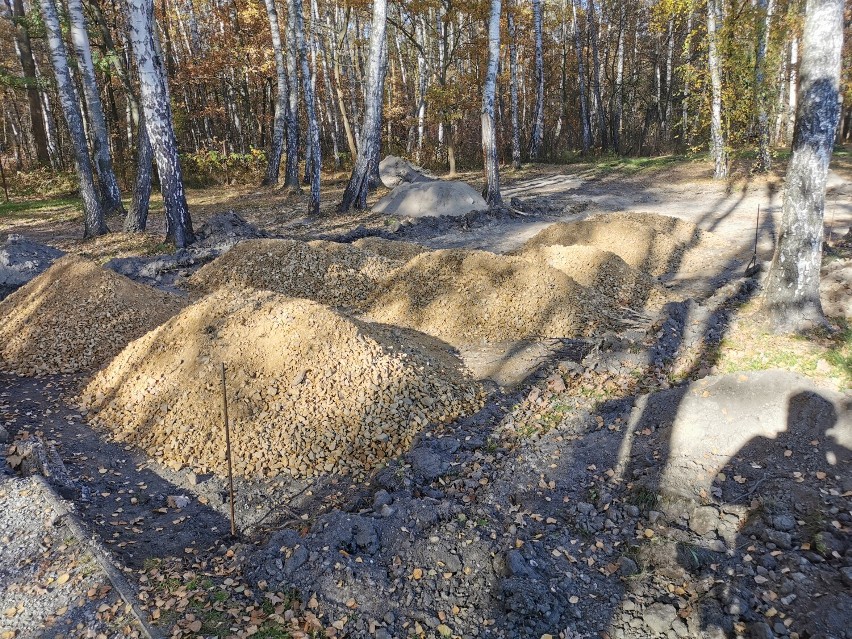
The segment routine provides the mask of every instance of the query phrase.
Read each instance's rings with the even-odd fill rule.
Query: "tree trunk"
[[[144,111],[140,111],[137,132],[137,167],[131,204],[125,219],[124,228],[125,232],[143,232],[146,227],[151,192],[153,161],[153,151],[145,122]]]
[[[520,132],[518,114],[518,98],[517,75],[518,68],[516,34],[514,15],[514,11],[510,9],[507,13],[510,57],[510,103],[512,130],[512,164],[515,169],[521,169]]]
[[[787,122],[786,139],[788,143],[792,142],[795,125],[795,121],[797,109],[798,64],[798,39],[794,36],[790,44],[790,61],[789,74],[788,97],[789,102],[787,116]]]
[[[766,57],[767,41],[769,37],[773,7],[773,0],[757,0],[758,13],[756,58],[755,67],[755,92],[758,120],[758,136],[759,140],[758,161],[758,170],[764,172],[770,171],[771,166],[769,117],[768,108],[768,95],[769,89],[766,85]]]
[[[500,53],[500,24],[501,0],[491,0],[491,7],[488,32],[488,64],[483,87],[481,124],[482,128],[482,143],[486,184],[484,198],[491,208],[500,206],[502,202],[500,188],[496,133],[494,120],[497,71]]]
[[[321,153],[318,121],[316,115],[314,100],[314,89],[311,70],[308,62],[302,11],[302,0],[292,0],[296,22],[295,27],[296,41],[302,74],[303,86],[308,123],[308,133],[310,176],[310,191],[309,214],[318,215],[320,204]]]
[[[51,162],[44,116],[39,93],[36,68],[28,31],[25,20],[25,14],[22,0],[13,0],[10,8],[15,28],[15,43],[26,87],[30,119],[30,126],[35,148],[37,162],[43,166],[50,166]]]
[[[152,0],[128,0],[127,6],[131,41],[137,65],[145,124],[157,164],[167,223],[167,240],[173,242],[176,247],[183,248],[195,240],[183,185],[182,173],[174,131],[167,84],[155,38]]]
[[[843,32],[844,0],[807,0],[801,62],[801,78],[792,153],[786,176],[782,218],[778,241],[765,284],[765,304],[773,328],[778,332],[800,332],[825,322],[819,295],[820,273],[824,227],[824,212],[826,181],[840,111],[839,86]]]
[[[60,24],[54,0],[40,0],[52,65],[54,69],[60,101],[73,147],[74,159],[80,183],[80,191],[84,212],[84,237],[87,238],[108,233],[101,204],[95,188],[91,162],[88,151],[78,99],[68,65],[68,58],[61,31]]]
[[[542,26],[542,13],[541,0],[532,0],[532,6],[535,44],[535,70],[536,92],[535,104],[533,114],[533,125],[530,138],[529,156],[531,161],[538,160],[544,134],[544,87],[543,41]],[[515,46],[511,42],[509,46]]]
[[[286,59],[288,91],[288,106],[286,114],[287,122],[287,134],[286,138],[287,152],[285,168],[285,184],[291,191],[301,191],[299,177],[299,160],[298,156],[300,131],[298,112],[299,99],[298,76],[298,66],[296,52],[296,18],[293,0],[287,0],[287,10],[288,14],[287,27],[287,45]]]
[[[598,29],[593,0],[589,0],[589,25],[593,59],[593,91],[595,100],[601,139],[601,148],[604,152],[608,148],[607,135],[606,119],[601,89],[600,74],[600,64],[598,46]]]
[[[582,150],[583,154],[587,154],[591,148],[592,143],[588,104],[587,100],[585,72],[583,60],[583,51],[580,32],[577,17],[576,0],[571,0],[572,10],[572,24],[574,35],[574,39],[578,68],[580,111],[582,138]]]
[[[612,130],[613,149],[617,154],[621,152],[620,138],[622,129],[623,109],[624,46],[625,19],[623,4],[620,9],[619,22],[619,31],[617,44],[616,63],[615,109]]]
[[[714,161],[714,178],[719,179],[726,179],[728,172],[728,161],[723,132],[721,112],[722,106],[722,91],[720,66],[717,48],[717,24],[716,0],[708,0],[707,17],[708,51],[708,63],[711,79],[712,92],[711,103],[711,155]]]
[[[89,39],[81,0],[67,0],[71,37],[78,63],[82,88],[90,124],[89,129],[93,147],[94,164],[99,178],[103,211],[108,215],[125,213],[121,199],[121,195],[113,167],[106,121],[96,81]]]
[[[366,95],[364,117],[358,148],[357,157],[350,179],[344,192],[340,208],[341,212],[349,211],[353,206],[358,209],[365,209],[373,160],[379,145],[382,103],[381,91],[385,69],[382,64],[386,27],[387,0],[373,0],[372,21],[369,44],[369,64],[365,87]]]
[[[281,40],[280,27],[275,0],[265,0],[267,15],[270,26],[277,78],[277,92],[268,164],[263,184],[268,186],[277,184],[279,179],[281,158],[283,154],[284,141],[287,122],[287,115],[289,98],[288,91],[287,73]]]

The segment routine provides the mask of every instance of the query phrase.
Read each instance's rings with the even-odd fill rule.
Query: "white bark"
[[[482,126],[482,143],[484,159],[484,168],[486,180],[485,200],[490,206],[495,207],[502,204],[500,188],[496,136],[494,120],[497,71],[500,52],[500,24],[501,0],[491,0],[491,7],[488,30],[488,64],[483,89],[481,122]]]
[[[712,94],[711,99],[711,153],[714,163],[714,178],[719,179],[726,179],[728,172],[728,162],[722,125],[722,89],[720,65],[717,48],[717,13],[716,0],[708,0],[707,11],[708,57],[708,65],[710,73]]]
[[[532,0],[532,5],[535,47],[535,71],[536,91],[535,104],[533,114],[533,127],[531,132],[529,154],[530,160],[534,161],[538,159],[544,135],[544,75],[543,52],[542,13],[541,0]]]
[[[269,21],[276,69],[277,89],[269,158],[264,183],[266,185],[273,185],[278,183],[287,123],[287,114],[289,98],[288,92],[287,73],[281,39],[280,25],[275,0],[265,0],[268,21]]]

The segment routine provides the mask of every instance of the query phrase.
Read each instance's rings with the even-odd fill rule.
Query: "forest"
[[[10,178],[33,170],[70,171],[86,148],[105,215],[124,209],[120,197],[135,196],[125,228],[144,228],[145,187],[154,164],[171,215],[182,217],[180,187],[256,180],[297,189],[313,180],[311,209],[317,212],[321,172],[347,171],[386,154],[404,155],[426,168],[450,174],[484,166],[482,126],[483,88],[493,82],[494,155],[498,164],[560,163],[591,154],[638,156],[711,152],[719,178],[727,174],[727,153],[752,153],[756,171],[767,170],[775,153],[790,146],[795,118],[797,77],[804,3],[800,0],[711,0],[502,2],[435,0],[395,2],[188,0],[121,2],[98,0],[45,1],[4,0],[0,8],[0,86],[2,90],[2,159]],[[843,108],[837,135],[840,143],[852,137],[852,67],[847,36],[842,81]],[[489,17],[499,19],[495,70],[489,63]],[[86,234],[102,233],[104,224],[91,219]],[[364,200],[347,192],[343,209]],[[62,111],[79,112],[69,123]]]

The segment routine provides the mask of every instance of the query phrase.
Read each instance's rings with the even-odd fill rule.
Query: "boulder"
[[[0,301],[4,298],[43,272],[57,259],[65,254],[63,251],[33,241],[20,235],[10,234],[7,240],[0,247]]]
[[[390,216],[414,218],[449,216],[456,217],[466,215],[473,211],[488,211],[488,206],[482,196],[469,185],[463,182],[436,180],[425,182],[403,183],[398,186],[390,193],[377,202],[373,208],[374,212]]]
[[[403,183],[427,182],[435,179],[421,168],[408,162],[402,158],[388,154],[379,164],[379,173],[382,183],[389,188],[394,188]]]

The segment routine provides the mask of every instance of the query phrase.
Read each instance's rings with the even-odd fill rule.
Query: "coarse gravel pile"
[[[538,247],[526,251],[521,255],[524,259],[544,263],[566,274],[582,286],[590,290],[596,295],[616,300],[619,304],[641,308],[650,296],[657,296],[660,285],[650,276],[630,266],[616,254],[591,246],[579,244],[570,246],[555,245]]]
[[[675,218],[653,214],[621,213],[604,215],[576,222],[560,222],[552,224],[527,241],[517,253],[521,254],[546,246],[588,245],[616,254],[632,267],[654,276],[659,276],[675,270],[685,249],[699,240],[701,234],[694,225]]]
[[[242,242],[213,262],[203,267],[188,280],[187,285],[192,290],[210,292],[223,285],[270,290],[294,297],[302,297],[333,306],[362,309],[380,278],[402,263],[351,245],[320,240],[305,242],[294,240],[262,239]]]
[[[598,298],[560,271],[540,262],[482,251],[449,249],[424,253],[412,259],[385,278],[373,299],[367,317],[372,320],[412,328],[446,341],[454,346],[482,342],[499,343],[539,337],[569,337],[587,334],[614,316],[610,300]]]
[[[458,359],[435,340],[412,332],[356,320],[321,304],[268,291],[221,288],[125,348],[83,391],[79,400],[96,425],[112,432],[117,441],[134,443],[171,468],[190,467],[199,473],[225,473],[221,399],[221,363],[226,362],[235,471],[245,477],[270,476],[287,473],[297,477],[311,477],[332,472],[363,474],[407,448],[424,425],[448,422],[478,410],[484,404],[484,389],[469,378]]]
[[[30,376],[77,372],[97,368],[110,360],[128,344],[164,322],[182,309],[184,304],[179,298],[138,283],[99,266],[87,259],[69,255],[55,262],[52,267],[0,302],[0,370]]]
[[[397,260],[404,262],[414,257],[430,250],[422,245],[416,243],[399,240],[393,240],[374,236],[362,238],[353,242],[353,246],[393,260]]]

